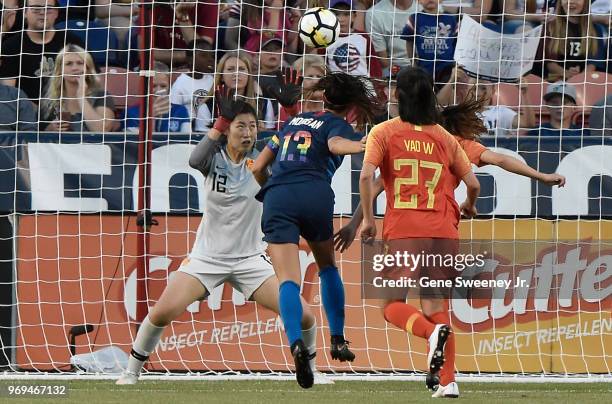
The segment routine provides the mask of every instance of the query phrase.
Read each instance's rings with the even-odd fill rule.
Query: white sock
[[[310,354],[316,353],[316,336],[317,326],[315,321],[311,328],[307,329],[302,329],[302,335],[303,341]],[[313,371],[317,370],[316,369],[316,359],[314,358],[310,360],[310,366]]]
[[[132,351],[141,356],[142,357],[148,357],[155,349],[160,339],[165,327],[157,327],[150,322],[147,315],[139,328],[136,338],[133,344]],[[146,361],[136,358],[132,353],[129,357],[127,371],[139,375],[145,362]]]

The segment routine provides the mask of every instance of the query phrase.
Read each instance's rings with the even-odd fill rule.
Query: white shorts
[[[204,259],[189,257],[185,259],[178,270],[188,274],[198,279],[206,289],[206,295],[202,298],[206,298],[214,288],[228,281],[233,287],[244,295],[246,299],[250,299],[253,293],[269,278],[276,275],[270,260],[264,253],[245,258],[238,258],[218,259],[208,258]]]

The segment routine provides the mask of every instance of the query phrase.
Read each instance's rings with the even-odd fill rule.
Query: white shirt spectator
[[[612,11],[612,1],[610,0],[595,0],[595,1],[591,3],[590,10],[592,14],[601,15],[609,15]]]
[[[368,61],[370,46],[369,41],[367,37],[359,34],[349,34],[351,35],[339,37],[333,44],[326,48],[327,64],[330,70],[336,72],[343,72],[357,76],[369,76]]]
[[[410,65],[410,59],[407,54],[405,41],[400,38],[404,27],[410,15],[416,12],[421,8],[418,4],[417,0],[413,0],[412,5],[406,10],[402,10],[395,7],[395,0],[382,0],[367,10],[365,18],[366,30],[370,35],[376,52],[387,51],[387,57],[391,59],[390,64],[391,66],[395,65],[404,66]]]
[[[488,106],[482,113],[482,119],[490,134],[494,134],[496,136],[508,136],[514,128],[513,125],[517,112],[506,106],[501,105],[497,106]]]
[[[174,104],[184,105],[190,113],[190,119],[197,117],[199,108],[204,104],[214,91],[213,87],[214,79],[214,74],[204,74],[202,78],[196,80],[186,73],[182,73],[176,80],[172,86],[170,92],[170,102]],[[196,119],[195,130],[202,126]]]

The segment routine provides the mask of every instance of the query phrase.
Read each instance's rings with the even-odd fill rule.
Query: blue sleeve
[[[337,118],[330,121],[326,124],[326,132],[327,130],[326,139],[328,140],[331,138],[338,136],[350,140],[354,140],[355,133],[351,125],[350,125],[345,121],[341,118]]]
[[[125,121],[124,128],[128,128],[139,127],[139,121],[138,119],[140,115],[139,110],[139,106],[133,106],[129,108],[128,108],[126,112],[126,117]]]

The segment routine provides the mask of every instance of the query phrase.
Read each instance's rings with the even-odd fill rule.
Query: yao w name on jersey
[[[272,166],[272,175],[266,184],[267,188],[273,185],[304,182],[319,179],[323,180],[331,184],[333,175],[343,161],[343,157],[332,154],[328,147],[328,139],[338,136],[351,140],[357,140],[352,127],[342,118],[332,113],[325,111],[303,113],[287,121],[278,135],[273,136],[267,146],[276,156]]]

